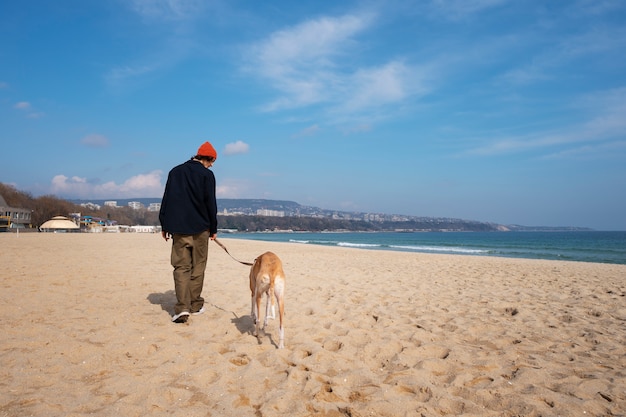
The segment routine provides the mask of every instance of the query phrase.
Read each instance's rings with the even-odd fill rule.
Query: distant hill
[[[225,217],[221,224],[227,223],[230,227],[245,230],[249,229],[249,221],[244,225],[236,221],[232,216],[256,216],[273,218],[273,227],[284,229],[294,228],[300,230],[306,229],[311,230],[318,229],[323,230],[328,227],[335,229],[344,227],[351,230],[435,231],[583,231],[592,229],[573,227],[548,227],[538,226],[504,225],[493,223],[451,218],[424,217],[392,214],[339,211],[301,205],[297,202],[285,200],[251,199],[217,199],[219,214]],[[116,201],[117,206],[125,207],[130,202],[139,202],[146,207],[153,203],[160,203],[162,198],[134,198],[132,199],[117,199],[69,200],[73,203],[78,204],[91,203],[103,206],[105,201]],[[305,218],[314,219],[316,223],[304,222]],[[257,225],[262,231],[264,226]]]
[[[160,203],[162,198],[132,198],[130,199],[91,199],[87,200],[83,199],[73,199],[67,200],[72,203],[77,204],[82,204],[91,203],[103,206],[106,201],[115,201],[118,206],[128,206],[128,202],[139,202],[145,206],[148,206],[152,203]]]
[[[225,230],[250,231],[293,230],[302,231],[391,231],[396,232],[461,231],[588,231],[593,229],[574,227],[555,227],[508,225],[453,218],[433,217],[422,217],[396,214],[349,212],[301,205],[294,201],[258,199],[218,199],[218,207],[219,227]],[[70,200],[49,196],[35,198],[8,185],[0,183],[0,193],[10,207],[27,208],[32,211],[31,223],[36,226],[55,216],[78,212],[128,225],[159,225],[158,212],[151,210],[135,210],[129,207],[129,202],[138,202],[147,208],[154,203],[160,203],[161,198],[153,198]],[[115,201],[118,208],[112,208],[104,206],[105,201]]]
[[[323,209],[303,206],[295,202],[290,201],[259,199],[217,199],[218,207],[221,213],[225,210],[230,211],[239,211],[246,214],[256,214],[257,210],[262,210],[283,211],[287,213],[301,212],[303,211],[319,213]],[[89,199],[91,200],[78,199],[68,200],[75,204],[82,204],[91,203],[103,206],[106,201],[115,201],[119,207],[126,207],[131,202],[138,202],[147,207],[153,203],[160,203],[162,198],[133,198],[129,199]]]

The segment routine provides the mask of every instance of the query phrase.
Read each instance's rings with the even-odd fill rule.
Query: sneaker
[[[200,315],[204,313],[205,311],[204,305],[202,308],[201,306],[201,309],[196,312],[190,313],[195,316],[196,315]]]
[[[172,322],[177,323],[186,323],[189,317],[189,312],[185,311],[182,312],[173,316],[172,318]]]

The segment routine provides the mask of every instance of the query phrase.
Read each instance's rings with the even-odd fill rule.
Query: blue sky
[[[168,170],[192,156],[203,141],[211,140],[219,154],[214,170],[218,183],[218,198],[261,198],[287,200],[328,209],[457,218],[510,224],[590,227],[602,230],[626,230],[626,3],[621,0],[522,1],[504,0],[330,1],[84,0],[3,1],[0,7],[0,181],[36,195],[53,194],[63,198],[107,199],[161,196]]]

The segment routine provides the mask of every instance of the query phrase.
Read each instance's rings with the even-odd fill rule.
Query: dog
[[[269,318],[275,318],[274,297],[278,305],[279,315],[279,340],[278,349],[284,348],[284,306],[285,274],[283,270],[282,262],[278,256],[271,252],[266,252],[255,259],[250,271],[251,309],[251,316],[255,325],[255,329],[253,334],[261,344],[259,329],[260,325],[260,312],[263,294],[267,295],[266,309],[263,326],[264,331]]]

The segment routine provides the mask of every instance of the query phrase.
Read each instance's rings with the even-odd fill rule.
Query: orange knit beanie
[[[200,146],[197,152],[198,157],[199,156],[203,156],[212,157],[213,159],[217,159],[217,153],[213,146],[212,146],[210,142],[207,141]]]

